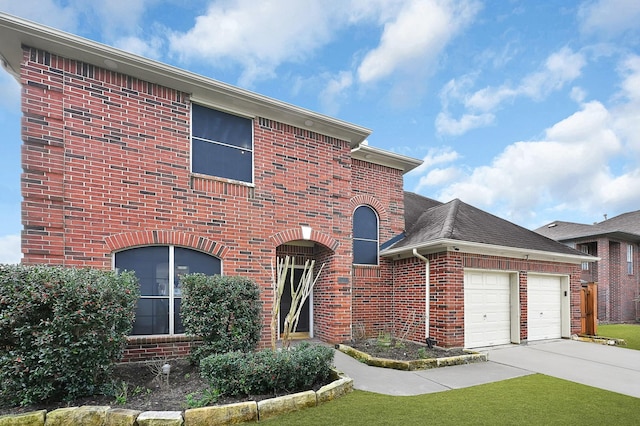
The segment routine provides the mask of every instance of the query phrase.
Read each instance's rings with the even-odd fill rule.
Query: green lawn
[[[639,399],[538,374],[467,388],[417,396],[405,397],[389,396],[360,391],[356,391],[344,397],[318,407],[285,415],[263,422],[280,425],[446,425],[450,424],[487,425],[601,425],[606,424],[625,425],[638,424]]]
[[[598,336],[624,339],[628,345],[622,347],[638,350],[640,350],[640,324],[611,324],[609,325],[598,325],[597,330]]]

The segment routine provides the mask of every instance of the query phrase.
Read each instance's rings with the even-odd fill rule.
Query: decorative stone
[[[0,416],[0,426],[43,426],[45,423],[46,410],[39,410],[41,411],[30,412],[22,414],[16,415],[8,415]]]
[[[353,379],[349,378],[342,378],[322,387],[316,392],[317,398],[317,404],[319,405],[323,403],[328,402],[345,395],[353,390]]]
[[[45,424],[47,426],[73,426],[77,425],[94,426],[102,426],[105,420],[106,412],[111,408],[107,406],[85,406],[81,407],[68,407],[55,410],[47,414]]]
[[[258,420],[258,404],[254,401],[244,402],[219,406],[205,407],[186,410],[184,416],[185,426],[212,425],[229,425]]]
[[[139,426],[183,426],[183,419],[181,411],[147,411],[142,413],[137,417],[137,422]]]
[[[283,414],[307,408],[313,407],[317,405],[316,393],[313,391],[306,391],[290,395],[266,400],[260,401],[258,403],[259,420],[263,420]]]
[[[141,411],[127,409],[117,408],[115,409],[111,409],[107,411],[104,426],[132,426],[136,425],[136,421],[138,417],[141,413]]]

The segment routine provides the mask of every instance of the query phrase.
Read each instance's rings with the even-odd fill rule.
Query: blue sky
[[[405,189],[445,202],[456,198],[525,227],[535,228],[556,219],[590,224],[640,207],[640,3],[636,0],[543,1],[515,0],[263,0],[107,0],[100,2],[80,0],[0,0],[1,11],[126,50],[372,129],[368,144],[424,160],[424,165],[405,176]],[[20,136],[19,85],[4,71],[0,71],[0,212],[0,263],[19,261],[20,205]]]

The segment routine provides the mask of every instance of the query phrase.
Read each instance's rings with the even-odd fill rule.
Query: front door
[[[284,330],[284,322],[292,303],[292,299],[290,277],[291,272],[293,271],[294,277],[294,285],[297,290],[304,269],[298,268],[293,269],[289,269],[280,302],[280,323],[279,330],[281,336]],[[303,305],[300,315],[296,330],[292,330],[293,337],[309,337],[310,329],[310,296]]]

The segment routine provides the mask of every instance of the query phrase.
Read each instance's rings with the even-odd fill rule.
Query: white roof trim
[[[440,239],[426,243],[394,249],[383,250],[379,256],[395,259],[399,259],[413,257],[413,249],[416,249],[421,255],[446,251],[457,251],[467,253],[488,255],[520,259],[545,261],[578,264],[585,262],[593,262],[601,260],[599,257],[575,255],[528,249],[469,242],[450,239]]]
[[[360,144],[359,146],[352,150],[351,157],[355,159],[376,164],[401,170],[405,173],[409,172],[423,163],[423,161],[410,157],[402,155],[364,144]]]

